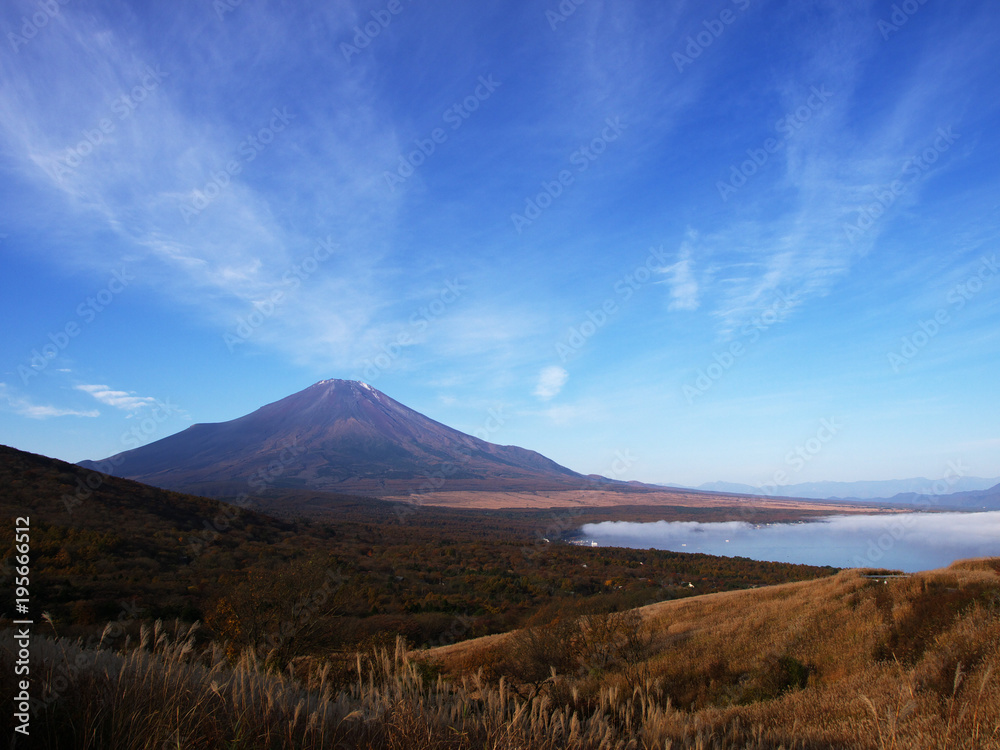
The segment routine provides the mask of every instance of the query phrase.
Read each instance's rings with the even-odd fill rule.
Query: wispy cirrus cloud
[[[670,290],[669,310],[690,311],[697,310],[700,304],[699,291],[699,285],[694,273],[694,262],[690,246],[686,242],[682,247],[679,260],[674,264],[663,269],[668,278],[666,282]]]
[[[15,393],[4,383],[0,383],[0,399],[6,402],[7,409],[15,414],[33,419],[42,419],[69,416],[94,418],[100,416],[100,412],[96,410],[88,410],[84,411],[57,407],[52,405],[38,404],[28,398]]]
[[[349,30],[350,13],[317,11],[308,16],[246,5],[220,22],[210,8],[180,9],[178,28],[198,27],[219,53],[208,76],[179,48],[147,36],[148,29],[71,5],[6,68],[0,84],[0,141],[10,158],[6,166],[64,208],[84,233],[112,233],[119,242],[74,242],[63,259],[74,265],[105,271],[110,264],[126,262],[139,269],[136,283],[152,285],[165,300],[190,307],[223,331],[276,291],[287,290],[287,277],[320,238],[332,236],[344,251],[284,298],[280,311],[255,335],[253,343],[297,353],[314,350],[301,342],[324,343],[344,361],[356,354],[356,338],[378,314],[383,301],[372,292],[382,275],[379,261],[397,201],[378,181],[379,169],[399,152],[398,138],[378,103],[360,84],[364,71],[332,77],[319,97],[303,77],[294,85],[251,97],[240,94],[246,61],[245,37],[261,40],[252,64],[276,65],[286,40],[298,37],[303,27],[336,40]],[[317,46],[312,54],[324,57],[324,66],[344,72],[348,67],[334,44]],[[257,134],[274,124],[282,129],[255,141]],[[14,1],[27,14],[33,3]],[[287,113],[276,121],[274,111]]]
[[[711,293],[702,294],[723,338],[769,307],[778,293],[793,294],[802,302],[825,296],[868,255],[883,248],[882,237],[895,218],[905,215],[931,181],[964,155],[960,147],[939,153],[926,168],[916,169],[911,159],[933,144],[941,126],[960,121],[968,106],[952,81],[969,74],[981,63],[982,45],[969,55],[955,53],[969,43],[975,20],[963,29],[953,29],[949,43],[915,61],[912,73],[902,78],[884,106],[860,121],[854,113],[872,65],[891,52],[877,33],[871,9],[822,3],[841,44],[831,46],[829,30],[805,26],[799,39],[801,64],[770,84],[776,103],[768,129],[757,140],[749,139],[734,154],[737,166],[748,158],[747,148],[758,152],[767,138],[779,138],[782,147],[752,171],[744,188],[727,202],[727,214],[700,235],[699,256],[713,269]],[[892,199],[879,198],[895,180],[906,187]],[[813,91],[822,90],[824,101],[805,115]],[[861,233],[846,230],[867,215],[874,218]],[[728,178],[731,168],[721,168],[718,176]]]
[[[134,412],[148,407],[152,407],[158,404],[157,398],[138,396],[133,393],[111,389],[108,385],[86,385],[75,385],[76,389],[87,393],[103,404],[127,411]]]

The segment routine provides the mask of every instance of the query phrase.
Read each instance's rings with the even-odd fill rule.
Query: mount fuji
[[[436,490],[485,491],[501,492],[578,489],[600,483],[615,486],[627,484],[578,474],[531,450],[493,444],[441,424],[409,408],[363,382],[326,379],[242,417],[226,422],[194,425],[174,435],[100,461],[83,461],[78,465],[163,488],[215,496],[272,488],[283,488],[374,495]]]

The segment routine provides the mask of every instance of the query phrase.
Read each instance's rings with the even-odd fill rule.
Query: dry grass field
[[[581,749],[697,748],[719,750],[797,748],[984,750],[1000,749],[1000,559],[965,561],[942,570],[901,578],[880,577],[878,572],[845,571],[826,579],[661,603],[633,611],[556,616],[529,629],[433,650],[408,652],[401,641],[393,650],[295,661],[282,669],[266,666],[261,654],[229,655],[219,643],[199,643],[196,629],[144,627],[138,643],[95,649],[53,637],[36,637],[33,648],[36,706],[31,747],[74,748],[404,748]],[[0,635],[0,669],[9,674],[12,635]],[[4,685],[0,697],[9,704],[11,687]]]

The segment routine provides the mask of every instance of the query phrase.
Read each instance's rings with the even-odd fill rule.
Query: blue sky
[[[1000,475],[1000,267],[999,11],[993,3],[734,0],[706,2],[274,2],[229,0],[165,3],[9,0],[0,14],[0,441],[70,461],[103,457],[202,422],[229,420],[328,377],[361,379],[439,421],[471,433],[502,421],[490,440],[532,448],[580,472],[691,485],[714,480],[765,483],[926,477]]]

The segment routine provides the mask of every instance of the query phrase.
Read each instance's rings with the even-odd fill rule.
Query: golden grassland
[[[31,747],[76,748],[525,748],[695,748],[726,750],[775,748],[885,750],[891,748],[1000,749],[1000,559],[959,562],[946,569],[896,579],[854,570],[813,581],[666,602],[627,612],[554,616],[522,631],[433,650],[409,651],[398,641],[395,650],[294,661],[281,670],[267,665],[266,655],[247,652],[235,657],[220,643],[200,643],[194,628],[144,627],[137,643],[115,648],[90,648],[56,637],[37,637],[33,644],[33,693],[37,700]],[[0,635],[0,671],[12,674],[13,633]],[[3,686],[0,699],[11,706],[12,686]],[[0,716],[5,736],[10,736],[10,716]]]
[[[517,492],[469,491],[447,491],[423,492],[413,495],[383,496],[386,501],[413,502],[415,498],[421,505],[448,508],[483,509],[542,509],[609,508],[628,506],[686,507],[702,509],[719,508],[735,513],[741,506],[758,510],[832,514],[846,514],[898,512],[898,508],[880,508],[870,505],[775,497],[757,497],[690,491],[681,489],[647,490],[582,489],[578,490],[527,491]]]

